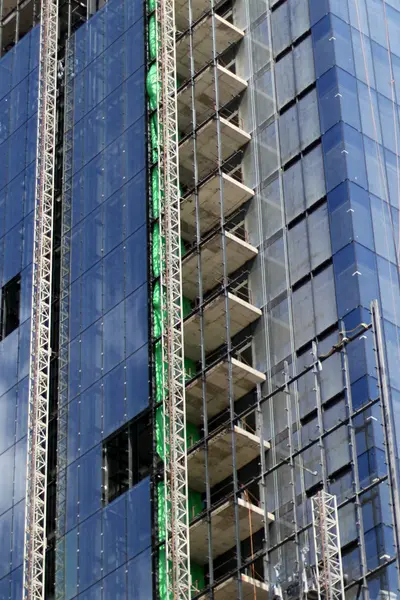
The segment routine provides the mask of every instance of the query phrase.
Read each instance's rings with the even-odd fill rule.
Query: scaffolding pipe
[[[58,0],[43,0],[41,9],[38,103],[36,176],[35,193],[33,267],[29,385],[27,463],[25,514],[25,529],[23,575],[23,598],[29,600],[44,600],[46,537],[46,511],[48,412],[50,358],[52,263],[54,183],[56,112]]]

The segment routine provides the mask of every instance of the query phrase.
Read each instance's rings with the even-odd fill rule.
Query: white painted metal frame
[[[50,357],[52,262],[54,185],[56,115],[58,4],[58,0],[43,0],[41,8],[39,74],[36,174],[33,263],[29,389],[28,421],[27,474],[23,587],[23,597],[29,600],[44,600],[46,528],[47,444]]]
[[[318,598],[326,600],[345,600],[341,552],[339,527],[336,496],[330,494],[322,490],[312,497],[312,516],[315,554],[315,563],[317,582]]]
[[[188,504],[186,425],[182,307],[182,283],[180,209],[176,73],[175,12],[174,0],[156,0],[158,97],[158,160],[160,211],[161,302],[162,326],[162,371],[164,380],[164,364],[167,380],[164,384],[164,433],[165,495],[166,539],[166,567],[168,592],[174,600],[190,600],[190,566]]]

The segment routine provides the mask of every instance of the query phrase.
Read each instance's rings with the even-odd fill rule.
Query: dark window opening
[[[1,291],[1,304],[0,327],[0,341],[6,337],[19,327],[20,321],[20,304],[21,282],[21,277],[18,275],[4,285]]]
[[[134,420],[103,442],[103,501],[106,505],[111,502],[150,474],[152,462],[152,433],[150,415],[145,415]]]

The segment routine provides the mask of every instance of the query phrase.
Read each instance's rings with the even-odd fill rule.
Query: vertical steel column
[[[47,452],[49,379],[51,349],[50,345],[51,315],[52,263],[54,183],[56,116],[57,56],[58,20],[58,0],[43,0],[41,8],[39,72],[37,140],[33,267],[29,387],[27,465],[23,585],[23,597],[29,600],[43,600],[46,542]]]
[[[339,530],[336,496],[332,495],[322,489],[319,493],[312,497],[312,515],[314,542],[315,558],[315,564],[317,580],[318,597],[322,600],[345,600],[341,553],[340,537]]]
[[[60,310],[60,336],[59,369],[58,409],[57,432],[57,487],[56,510],[56,565],[55,569],[56,587],[56,599],[61,600],[65,594],[65,521],[67,478],[68,397],[69,339],[69,315],[70,311],[69,298],[71,246],[72,202],[72,163],[73,141],[73,83],[74,61],[74,42],[67,40],[65,64],[64,119],[63,177],[62,236],[61,251]]]
[[[375,299],[371,304],[372,321],[375,340],[375,347],[378,379],[381,396],[382,416],[386,446],[386,454],[388,466],[388,471],[392,504],[392,511],[394,526],[394,536],[396,547],[396,561],[398,573],[400,569],[400,492],[399,488],[395,442],[393,427],[391,402],[388,376],[385,353],[384,341],[379,304]]]
[[[158,95],[158,123],[159,147],[158,152],[160,210],[161,279],[162,351],[162,371],[164,380],[164,364],[167,372],[167,384],[163,386],[165,395],[163,415],[164,423],[165,513],[166,517],[166,559],[167,589],[175,600],[190,600],[190,564],[188,510],[187,459],[184,358],[183,342],[180,206],[178,144],[175,29],[175,11],[174,0],[156,0],[156,11]],[[172,569],[168,566],[172,561]]]

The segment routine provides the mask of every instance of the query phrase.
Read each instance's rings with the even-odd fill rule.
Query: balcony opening
[[[2,340],[10,334],[17,328],[19,327],[20,321],[20,306],[21,284],[21,277],[18,275],[4,285],[1,291],[1,304],[0,327],[0,340]]]

